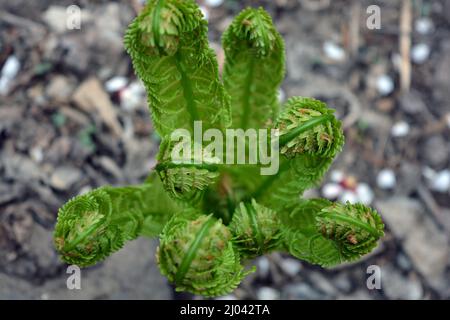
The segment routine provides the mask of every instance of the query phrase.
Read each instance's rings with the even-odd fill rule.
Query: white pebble
[[[87,193],[91,191],[93,188],[91,186],[87,185],[83,187],[82,187],[80,191],[79,190],[78,195],[82,195]]]
[[[344,49],[332,42],[328,41],[323,44],[323,50],[326,56],[331,59],[337,61],[341,61],[345,59],[345,53]]]
[[[402,137],[407,136],[410,130],[410,127],[408,123],[404,121],[399,121],[392,126],[391,131],[391,135],[394,137]]]
[[[345,176],[344,172],[340,170],[332,170],[330,174],[330,180],[333,182],[338,183],[342,182]]]
[[[336,183],[328,183],[324,185],[322,189],[322,193],[325,198],[332,200],[337,198],[341,195],[343,191],[343,187],[340,185]]]
[[[382,75],[378,77],[376,83],[376,87],[379,93],[384,96],[388,95],[393,92],[395,86],[393,81],[392,78],[387,75]]]
[[[296,259],[286,258],[288,259],[284,259],[280,262],[280,266],[283,271],[288,275],[290,276],[294,276],[298,274],[301,269],[301,265],[299,261],[295,260]]]
[[[444,170],[437,173],[433,180],[431,180],[430,186],[430,190],[431,189],[435,191],[444,193],[449,191],[450,189],[450,170],[446,169],[448,170]]]
[[[374,196],[374,194],[372,190],[368,184],[364,183],[359,183],[357,187],[356,188],[356,193],[360,202],[367,205],[371,204],[373,200]]]
[[[418,19],[415,23],[415,30],[420,34],[425,35],[430,33],[434,31],[434,25],[432,20],[426,17]]]
[[[128,80],[126,77],[118,76],[112,78],[105,83],[105,88],[107,92],[116,92],[122,89],[127,85],[128,81]]]
[[[348,190],[343,192],[339,199],[340,202],[345,203],[350,202],[348,203],[354,204],[358,202],[358,197],[356,193],[352,191]]]
[[[42,148],[38,147],[35,147],[30,150],[30,155],[32,159],[38,163],[41,163],[44,157]]]
[[[199,6],[200,10],[202,13],[204,17],[204,19],[208,21],[209,19],[209,12],[208,8],[204,6],[200,6],[200,8]]]
[[[426,166],[422,169],[422,173],[425,178],[431,181],[431,180],[435,179],[436,175],[437,175],[436,171],[431,168],[427,166]]]
[[[419,44],[415,44],[411,50],[411,57],[413,62],[419,64],[421,64],[425,62],[428,58],[430,54],[430,47],[426,44],[423,43]]]
[[[395,173],[390,169],[383,169],[378,173],[377,178],[377,184],[379,188],[384,189],[390,189],[394,188],[396,184],[396,180]]]
[[[258,290],[257,295],[258,299],[261,300],[274,300],[279,299],[280,295],[278,291],[272,288],[268,287],[262,287]]]
[[[144,104],[145,98],[145,89],[141,82],[136,81],[131,83],[128,87],[124,88],[120,93],[120,97],[121,107],[126,110],[129,111],[133,110],[140,106]]]
[[[6,95],[9,91],[11,85],[11,81],[15,78],[20,68],[20,62],[16,56],[12,55],[8,57],[8,58],[4,64],[1,72],[0,81],[0,94],[2,95]]]
[[[224,1],[222,0],[205,0],[205,4],[211,7],[217,7],[223,4]]]
[[[264,278],[268,276],[270,268],[270,264],[268,258],[264,256],[261,256],[257,261],[257,268],[258,272],[262,278]]]
[[[285,101],[285,97],[286,97],[283,89],[281,88],[279,88],[278,93],[278,100],[281,104],[282,103]]]

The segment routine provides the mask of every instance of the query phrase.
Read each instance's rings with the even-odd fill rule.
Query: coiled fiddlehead
[[[346,261],[350,261],[355,260],[368,253],[375,248],[380,237],[384,236],[384,225],[379,215],[375,210],[361,204],[351,204],[347,202],[346,204],[335,203],[331,206],[323,208],[318,214],[316,218],[316,226],[323,236],[334,241],[339,247],[342,258]]]
[[[172,202],[164,192],[159,181],[153,175],[147,183],[139,186],[117,187],[104,186],[82,195],[73,198],[60,208],[54,234],[55,245],[62,259],[69,264],[75,264],[79,266],[87,266],[95,264],[121,248],[128,241],[134,239],[139,235],[152,236],[158,235],[171,215],[180,210],[180,206]]]
[[[285,70],[284,43],[282,38],[275,28],[269,14],[263,9],[246,8],[236,17],[223,35],[222,40],[226,58],[223,75],[225,88],[232,96],[232,126],[236,128],[263,128],[274,121],[278,113],[279,106],[277,94],[279,86],[284,76]]]
[[[377,241],[384,235],[383,230],[384,226],[377,212],[372,209],[361,204],[345,204],[333,203],[324,199],[313,199],[309,200],[300,200],[283,219],[285,245],[288,252],[297,258],[326,267],[330,267],[346,261],[353,261],[368,253],[377,245]]]
[[[165,189],[173,198],[186,201],[195,204],[201,200],[205,192],[210,185],[216,183],[220,174],[216,159],[204,152],[200,156],[198,160],[194,152],[192,156],[188,155],[183,161],[175,161],[172,158],[174,148],[177,143],[167,138],[162,141],[160,147],[160,151],[158,157],[159,162],[156,168]],[[190,150],[194,150],[196,144],[188,141],[190,145]]]
[[[233,246],[231,232],[222,223],[211,216],[180,213],[172,218],[165,227],[160,239],[160,245],[157,252],[157,260],[162,274],[175,283],[177,291],[187,291],[205,296],[217,296],[226,294],[235,289],[244,277],[253,270],[245,271],[240,263],[239,253]]]
[[[207,23],[203,18],[201,12],[194,0],[150,0],[140,14],[130,25],[126,33],[124,41],[127,51],[131,57],[135,71],[146,87],[150,109],[154,125],[161,136],[166,136],[176,129],[183,128],[192,132],[195,120],[202,120],[204,128],[218,127],[222,128],[230,124],[230,97],[225,91],[219,79],[217,62],[214,52],[209,48],[207,36]]]
[[[333,115],[334,110],[327,107],[325,103],[315,99],[300,97],[293,97],[287,102],[284,110],[278,118],[275,127],[279,129],[281,153],[287,157],[291,158],[304,154],[332,158],[340,151],[344,140],[340,124]]]
[[[333,115],[334,110],[326,107],[325,103],[312,98],[294,97],[287,102],[283,111],[279,116],[275,125],[279,132],[279,143],[281,156],[280,163],[280,169],[277,175],[267,178],[254,194],[256,199],[262,201],[262,204],[268,205],[275,209],[281,209],[285,206],[297,202],[299,197],[304,191],[318,183],[328,169],[337,153],[342,149],[344,139],[341,124]]]
[[[281,223],[276,212],[259,204],[254,199],[249,203],[241,203],[236,209],[229,227],[234,237],[234,241],[242,256],[250,259],[269,252],[278,248],[281,238]]]

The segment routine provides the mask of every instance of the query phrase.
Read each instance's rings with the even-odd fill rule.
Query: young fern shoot
[[[84,267],[98,263],[121,248],[127,242],[140,236],[159,237],[160,243],[157,252],[157,262],[162,274],[175,284],[177,290],[211,297],[231,293],[255,267],[246,268],[245,263],[249,260],[275,250],[282,251],[307,262],[329,267],[348,261],[354,261],[373,250],[384,233],[384,225],[376,211],[362,204],[334,203],[324,199],[302,199],[303,192],[319,183],[343,145],[344,139],[341,123],[326,104],[313,98],[291,97],[280,110],[277,94],[285,72],[285,56],[283,39],[276,29],[269,14],[261,8],[247,8],[236,17],[223,35],[225,58],[222,80],[219,76],[217,59],[208,44],[207,25],[195,0],[149,0],[142,11],[129,26],[124,38],[125,47],[131,58],[135,72],[145,86],[154,127],[162,139],[155,169],[142,184],[122,187],[104,186],[69,200],[59,211],[54,234],[55,246],[64,262]],[[195,123],[201,123],[203,129],[214,129],[216,133],[224,133],[231,129],[248,130],[252,129],[279,132],[266,146],[276,141],[279,147],[272,150],[280,155],[280,169],[275,174],[264,176],[260,174],[261,164],[236,164],[217,161],[217,154],[205,152],[188,156],[188,162],[175,161],[173,154],[179,148],[178,141],[195,136]],[[194,138],[182,142],[191,149],[205,145]],[[238,151],[234,145],[231,149],[214,150],[219,154]]]

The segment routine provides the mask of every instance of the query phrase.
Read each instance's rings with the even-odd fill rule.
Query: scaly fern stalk
[[[344,138],[340,122],[323,102],[311,98],[295,97],[288,100],[282,111],[278,112],[277,91],[284,74],[284,43],[264,9],[247,9],[237,16],[222,37],[226,58],[223,76],[224,85],[219,81],[216,58],[207,43],[207,26],[197,5],[191,0],[150,0],[141,13],[130,25],[125,36],[125,46],[131,57],[135,71],[145,84],[154,125],[162,138],[156,168],[142,185],[119,187],[105,186],[69,200],[59,211],[54,236],[55,246],[65,262],[82,266],[93,265],[119,249],[128,241],[142,235],[161,238],[156,258],[161,272],[176,285],[176,290],[209,296],[229,294],[253,268],[245,270],[241,262],[277,250],[284,251],[299,259],[326,267],[357,259],[371,251],[383,235],[384,226],[377,212],[365,205],[333,203],[325,199],[301,199],[305,190],[318,184],[343,145]],[[207,150],[200,154],[187,152],[180,160],[173,157],[180,145],[171,139],[172,133],[185,138],[192,151],[200,142],[192,138],[195,120],[201,120],[203,129],[215,128],[222,133],[226,128],[278,130],[279,151],[280,165],[277,175],[265,176],[260,175],[261,164],[224,164]],[[237,152],[226,148],[218,153]],[[186,129],[182,135],[175,129]],[[230,100],[233,113],[231,125]]]
[[[223,77],[226,90],[231,94],[233,128],[263,128],[273,123],[277,116],[279,107],[278,98],[278,90],[285,73],[285,64],[284,41],[273,25],[272,19],[263,8],[255,9],[249,8],[242,11],[233,21],[223,35],[222,40],[226,58],[224,66]]]

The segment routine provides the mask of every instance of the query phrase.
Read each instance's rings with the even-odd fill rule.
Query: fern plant
[[[207,24],[194,0],[150,0],[125,33],[125,47],[131,58],[136,73],[145,85],[153,123],[162,140],[156,168],[142,184],[122,187],[105,186],[73,198],[60,208],[54,234],[55,245],[63,261],[84,267],[98,263],[138,236],[160,237],[157,260],[161,272],[180,290],[206,296],[216,296],[230,293],[253,268],[244,268],[246,261],[275,250],[286,252],[299,259],[326,267],[357,259],[371,251],[383,235],[384,226],[377,211],[361,204],[341,204],[322,199],[305,199],[301,197],[305,190],[318,184],[343,145],[344,138],[340,122],[323,102],[307,97],[293,97],[280,107],[276,94],[285,73],[284,41],[274,26],[270,16],[262,9],[247,8],[237,16],[223,35],[223,45],[226,58],[221,79],[215,54],[208,44]],[[201,121],[202,126],[223,134],[229,128],[275,130],[280,160],[278,173],[271,175],[260,175],[261,164],[225,164],[214,161],[214,155],[203,156],[190,163],[173,161],[171,154],[177,146],[170,137],[175,130],[183,129],[186,135],[195,135],[195,121]],[[215,152],[236,152],[228,149]]]

